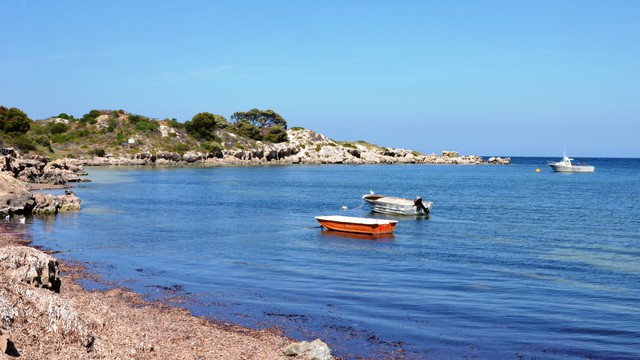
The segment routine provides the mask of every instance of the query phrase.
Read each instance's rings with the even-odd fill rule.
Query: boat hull
[[[372,211],[385,214],[402,215],[428,215],[432,207],[432,202],[421,202],[422,206],[417,206],[415,200],[377,195],[365,195],[361,198],[368,204]]]
[[[397,221],[393,220],[385,220],[334,215],[332,216],[319,216],[315,218],[322,226],[330,230],[337,231],[360,234],[376,235],[387,234],[391,234],[395,229]]]
[[[554,172],[569,173],[592,173],[596,170],[594,166],[588,166],[570,165],[572,166],[554,164],[550,164],[548,165],[552,168]]]

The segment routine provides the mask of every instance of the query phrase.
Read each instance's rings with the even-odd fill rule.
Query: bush
[[[261,130],[257,126],[253,125],[246,120],[240,120],[235,124],[237,134],[251,139],[260,141],[262,138]]]
[[[74,135],[76,136],[74,137],[80,137],[78,138],[86,137],[90,135],[90,131],[87,129],[79,129],[81,130],[77,130]]]
[[[21,150],[26,153],[28,152],[36,149],[36,143],[30,137],[25,134],[22,134],[18,136],[13,138],[13,145]]]
[[[51,150],[51,140],[48,136],[44,135],[38,135],[33,138],[36,143],[42,146],[46,147]]]
[[[53,122],[55,123],[50,123],[48,126],[49,132],[52,134],[60,134],[66,132],[69,128],[70,127],[66,124],[61,122]]]
[[[205,150],[215,157],[220,158],[222,158],[223,154],[222,151],[223,149],[220,143],[213,141],[209,142],[205,142],[201,144],[201,148]]]
[[[155,121],[149,120],[145,120],[147,121],[140,121],[135,124],[135,127],[137,131],[144,132],[152,132],[157,129],[158,129],[159,125]]]
[[[183,143],[179,143],[174,146],[172,151],[178,153],[183,153],[189,150],[190,150],[188,145]]]
[[[98,110],[91,110],[91,111],[83,116],[80,120],[81,123],[95,124],[97,121],[97,116],[98,118],[101,114],[102,113]]]
[[[74,135],[70,133],[63,133],[61,134],[52,134],[51,137],[51,142],[56,143],[60,144],[68,142],[76,138],[75,137]]]
[[[279,143],[283,142],[288,141],[287,131],[282,127],[280,125],[276,125],[271,127],[267,130],[263,140],[268,141],[274,143]]]
[[[177,119],[173,118],[170,120],[169,121],[169,125],[175,129],[183,128],[186,126],[182,123],[179,123]]]
[[[105,150],[101,148],[96,148],[90,152],[90,156],[91,155],[98,157],[104,157],[106,154]]]
[[[118,123],[117,119],[111,119],[110,118],[109,123],[106,129],[107,132],[113,132],[116,128]]]

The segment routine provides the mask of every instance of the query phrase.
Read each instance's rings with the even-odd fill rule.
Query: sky
[[[272,109],[285,119],[289,127],[303,127],[340,141],[362,140],[382,146],[410,149],[429,154],[451,149],[464,155],[561,157],[563,150],[573,157],[640,157],[640,0],[503,0],[379,1],[375,0],[271,1],[59,0],[0,0],[0,105],[22,109],[33,121],[64,113],[80,117],[93,109],[119,109],[157,119],[174,118],[183,122],[204,111],[230,118],[234,112],[253,109]]]

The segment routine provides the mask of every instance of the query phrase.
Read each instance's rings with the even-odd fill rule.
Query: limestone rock
[[[310,343],[310,349],[307,356],[309,360],[332,360],[333,358],[331,355],[330,350],[326,343],[322,342],[319,338],[315,340]]]
[[[0,267],[8,276],[13,276],[15,281],[22,282],[32,285],[34,287],[40,287],[59,292],[61,283],[59,273],[59,265],[58,260],[46,254],[29,247],[17,246],[7,246],[0,249]]]
[[[32,210],[32,213],[37,214],[56,214],[60,212],[79,211],[81,206],[81,201],[73,191],[67,190],[64,195],[55,196],[50,194],[34,193],[35,205]]]
[[[318,338],[310,343],[306,341],[299,342],[290,344],[284,350],[283,348],[283,353],[285,356],[296,357],[300,356],[306,353],[306,358],[309,360],[330,360],[334,359],[330,352],[330,350],[326,343],[325,343]]]
[[[193,151],[188,151],[182,156],[182,160],[183,160],[188,163],[193,163],[201,160],[206,157],[201,153]]]
[[[26,184],[11,176],[6,174],[0,174],[0,214],[9,214],[30,212],[35,204],[33,193],[28,189]]]

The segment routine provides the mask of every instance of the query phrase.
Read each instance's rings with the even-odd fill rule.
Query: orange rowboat
[[[385,234],[391,234],[395,229],[397,222],[396,220],[387,220],[334,215],[332,216],[318,216],[314,218],[324,227],[331,230],[354,233],[374,235]]]

